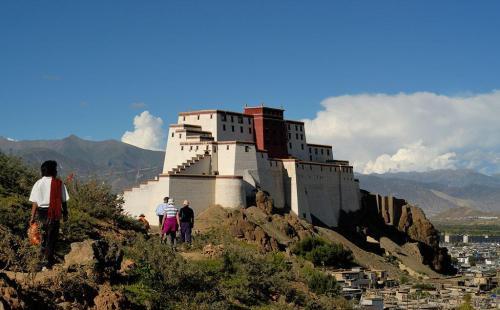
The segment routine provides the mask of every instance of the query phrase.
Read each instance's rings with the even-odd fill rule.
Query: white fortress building
[[[284,110],[262,106],[258,107],[246,107],[243,113],[215,110],[204,110],[179,113],[177,124],[172,124],[169,128],[163,172],[156,178],[124,192],[124,210],[135,217],[143,212],[150,221],[156,218],[155,207],[167,196],[175,199],[178,204],[185,199],[189,200],[193,209],[198,213],[212,205],[219,205],[225,208],[247,207],[254,201],[256,191],[260,189],[269,193],[273,199],[275,208],[286,208],[312,223],[330,226],[337,226],[340,210],[354,211],[360,208],[360,194],[358,181],[354,179],[353,170],[348,161],[334,159],[332,146],[307,143],[304,122],[284,120]]]

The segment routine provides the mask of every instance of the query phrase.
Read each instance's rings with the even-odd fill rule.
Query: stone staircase
[[[209,158],[211,155],[207,152],[203,154],[199,154],[180,165],[179,165],[168,172],[168,174],[181,174],[185,172],[194,165],[202,160]]]
[[[203,160],[208,159],[212,156],[208,152],[203,154],[199,154],[195,156],[168,172],[168,174],[183,174],[197,163]],[[125,189],[124,192],[130,192],[144,190],[148,188],[153,184],[159,181],[159,179],[163,177],[163,175],[159,175],[153,179],[142,182],[136,186],[128,189]]]

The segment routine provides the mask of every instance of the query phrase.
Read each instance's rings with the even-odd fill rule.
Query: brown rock
[[[107,310],[130,309],[130,304],[126,298],[121,292],[115,291],[108,285],[102,285],[99,290],[98,295],[94,299],[94,305],[93,309],[98,310]]]

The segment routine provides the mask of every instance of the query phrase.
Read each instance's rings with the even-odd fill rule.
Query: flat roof
[[[332,145],[327,145],[317,144],[311,143],[307,143],[308,146],[319,147],[328,148],[332,148]]]
[[[229,114],[247,117],[253,117],[250,115],[239,112],[228,111],[226,110],[213,109],[211,110],[200,110],[185,112],[180,112],[179,115],[180,116],[194,115],[205,114]]]

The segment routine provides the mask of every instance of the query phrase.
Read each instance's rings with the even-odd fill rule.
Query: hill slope
[[[158,151],[145,150],[116,140],[96,141],[87,141],[72,135],[66,138],[58,140],[11,141],[0,137],[0,151],[6,154],[18,156],[30,165],[38,169],[40,163],[51,158],[59,163],[61,176],[73,173],[84,180],[94,176],[109,182],[114,190],[118,191],[155,176],[161,172],[164,158],[164,152]]]

